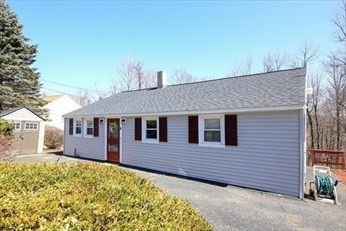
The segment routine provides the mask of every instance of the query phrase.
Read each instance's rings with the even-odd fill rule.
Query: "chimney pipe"
[[[157,72],[157,88],[163,88],[167,86],[167,83],[166,72],[162,71],[158,71],[160,72]]]

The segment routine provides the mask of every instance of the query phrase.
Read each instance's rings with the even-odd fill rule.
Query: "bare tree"
[[[288,57],[286,53],[274,52],[276,53],[268,53],[264,58],[263,62],[263,66],[264,72],[269,72],[281,70],[286,64],[288,59]]]
[[[320,128],[320,107],[323,99],[321,81],[321,75],[310,75],[309,80],[312,91],[308,96],[307,101],[307,106],[306,110],[308,118],[308,124],[310,143],[310,147],[319,149],[321,146],[321,138],[322,132]]]
[[[94,88],[94,89],[90,94],[91,97],[94,102],[97,101],[101,100],[109,96],[110,95],[110,91],[106,91],[102,90],[97,87],[97,83],[95,81]]]
[[[132,90],[136,88],[135,84],[136,82],[136,71],[134,67],[136,65],[137,61],[133,59],[129,59],[122,62],[122,63],[118,65],[117,70],[117,74],[118,80],[122,89],[122,90],[127,91]]]
[[[329,98],[333,106],[333,110],[332,111],[334,115],[335,120],[336,148],[339,149],[341,148],[341,131],[343,119],[342,116],[344,113],[345,107],[345,98],[344,98],[346,83],[346,65],[339,61],[339,56],[338,58],[339,53],[333,53],[328,56],[328,60],[324,63],[326,72],[328,77],[328,81],[329,85],[328,90]]]
[[[90,93],[90,91],[79,89],[81,90],[77,91],[75,95],[71,95],[72,97],[79,105],[84,106],[88,105],[94,102]]]
[[[142,80],[142,88],[151,88],[156,86],[157,80],[157,72],[155,70],[147,69],[143,69],[144,77]]]
[[[190,72],[189,72],[184,68],[180,68],[176,70],[175,70],[172,77],[174,83],[179,84],[189,83],[192,82],[196,81],[196,80]]]
[[[119,92],[119,89],[118,82],[113,79],[114,80],[110,81],[110,86],[109,90],[111,95],[113,95]]]
[[[155,77],[153,77],[153,71],[144,68],[144,64],[143,62],[139,60],[134,58],[130,58],[122,62],[117,68],[117,84],[115,85],[119,85],[120,90],[126,91],[145,88],[154,86],[155,80],[154,82]]]
[[[335,33],[336,34],[336,38],[338,42],[345,43],[346,41],[346,0],[341,0],[341,12],[338,13],[333,16],[332,21],[335,26],[337,30]]]
[[[228,76],[235,76],[248,75],[252,73],[252,70],[253,60],[251,56],[249,56],[243,61],[237,64],[233,64],[233,66],[231,72],[226,75]]]
[[[318,58],[319,54],[319,47],[316,47],[314,46],[310,43],[306,41],[299,47],[297,54],[293,55],[290,61],[291,65],[293,68],[304,67],[308,64],[307,63],[311,62],[317,58]]]

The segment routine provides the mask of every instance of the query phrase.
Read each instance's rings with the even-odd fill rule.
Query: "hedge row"
[[[148,181],[138,177],[134,173],[114,167],[97,164],[80,163],[75,165],[63,164],[30,164],[0,163],[0,230],[10,230],[14,229],[21,230],[83,230],[211,230],[210,226],[197,211],[191,208],[188,202],[168,195]]]

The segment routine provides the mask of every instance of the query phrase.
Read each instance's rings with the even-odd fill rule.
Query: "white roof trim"
[[[165,116],[172,115],[182,115],[203,114],[212,114],[233,113],[254,112],[278,111],[296,110],[305,109],[305,106],[301,106],[293,105],[295,106],[274,107],[270,107],[250,108],[226,109],[213,110],[193,111],[166,112],[140,113],[125,114],[127,113],[121,114],[116,114],[118,115],[113,114],[103,115],[105,114],[95,115],[76,115],[74,116],[64,115],[62,116],[66,118],[79,117],[115,117],[113,116],[122,117],[144,116],[156,116],[167,115]]]

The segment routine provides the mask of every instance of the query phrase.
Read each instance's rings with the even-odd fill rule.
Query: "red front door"
[[[120,147],[119,143],[120,127],[119,128],[120,120],[118,119],[108,119],[107,122],[107,160],[113,162],[119,163],[120,159]]]

